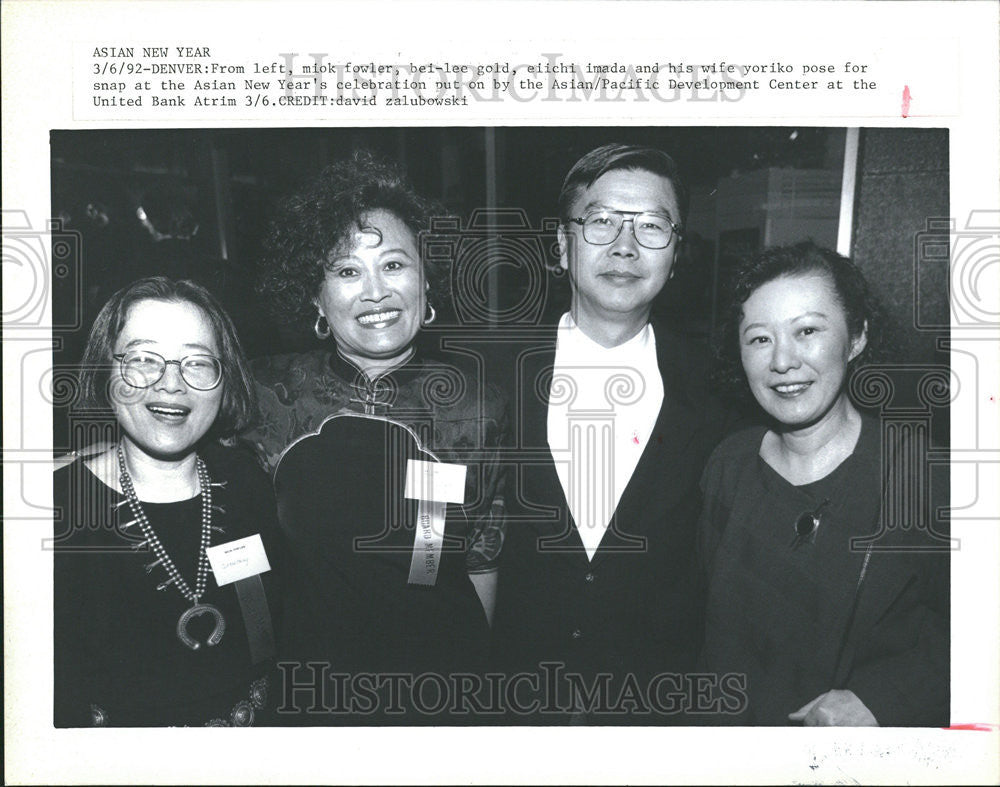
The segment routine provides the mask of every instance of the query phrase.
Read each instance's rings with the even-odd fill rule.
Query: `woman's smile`
[[[771,386],[772,390],[780,396],[787,398],[793,398],[805,392],[812,383],[810,382],[804,382],[800,383],[782,383]]]
[[[183,423],[191,412],[191,408],[181,404],[162,402],[151,402],[146,404],[146,408],[154,418],[165,423]]]
[[[370,311],[357,316],[356,319],[364,328],[382,329],[397,322],[402,315],[402,311],[398,309],[388,309],[384,310]]]

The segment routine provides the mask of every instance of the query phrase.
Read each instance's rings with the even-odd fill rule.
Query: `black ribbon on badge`
[[[237,581],[233,583],[240,603],[248,639],[252,663],[256,664],[272,658],[276,652],[272,620],[261,577],[257,574]]]

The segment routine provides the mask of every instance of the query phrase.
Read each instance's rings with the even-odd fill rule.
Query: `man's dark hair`
[[[599,178],[609,172],[617,170],[646,171],[666,178],[672,185],[681,216],[672,217],[682,228],[686,220],[690,201],[688,190],[681,180],[677,165],[667,153],[653,147],[611,143],[592,150],[577,161],[564,179],[558,200],[559,220],[564,224],[574,217],[571,213],[575,202],[581,192],[588,188]]]

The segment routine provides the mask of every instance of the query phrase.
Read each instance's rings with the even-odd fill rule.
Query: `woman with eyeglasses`
[[[247,426],[256,404],[251,378],[231,321],[210,293],[192,281],[145,278],[117,292],[101,310],[89,335],[81,372],[82,412],[114,412],[116,440],[103,452],[60,468],[54,475],[55,520],[54,557],[54,720],[57,727],[102,726],[246,726],[260,722],[268,704],[267,670],[274,651],[273,604],[278,600],[270,569],[279,561],[273,495],[251,455],[221,446],[219,440]],[[108,436],[99,419],[89,427],[97,440]]]
[[[846,258],[809,243],[768,251],[737,270],[723,353],[734,381],[747,387],[766,417],[766,425],[735,433],[714,451],[703,476],[704,507],[699,527],[701,557],[708,584],[706,636],[701,665],[727,686],[712,723],[823,726],[944,726],[949,718],[949,568],[947,539],[934,539],[912,510],[905,521],[887,521],[883,501],[916,478],[901,478],[902,458],[916,450],[912,442],[883,439],[880,420],[861,414],[848,395],[848,382],[856,369],[885,355],[886,321],[858,268]]]

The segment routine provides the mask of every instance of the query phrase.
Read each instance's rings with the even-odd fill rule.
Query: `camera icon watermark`
[[[1000,210],[975,210],[970,212],[962,229],[958,229],[955,218],[932,218],[927,220],[925,229],[917,234],[914,241],[914,324],[920,330],[948,330],[952,324],[962,329],[975,328],[995,329],[1000,326],[1000,308],[997,304],[996,293],[1000,291]],[[950,308],[943,308],[939,301],[950,293]]]
[[[459,323],[465,326],[537,325],[541,323],[549,293],[551,268],[549,261],[554,256],[558,219],[544,218],[538,228],[532,227],[526,212],[519,208],[504,209],[476,209],[465,224],[457,217],[437,217],[432,220],[431,229],[420,236],[421,252],[428,265],[450,266],[452,292]],[[490,285],[496,277],[505,277],[507,286],[500,288]],[[501,302],[494,293],[501,291],[512,293]]]
[[[54,330],[73,330],[81,328],[84,298],[81,265],[82,238],[79,232],[64,229],[60,220],[48,220],[45,231],[33,228],[27,213],[22,210],[2,210],[2,234],[4,291],[2,313],[4,331],[50,327]],[[58,303],[51,311],[51,324],[47,320],[49,297]]]

